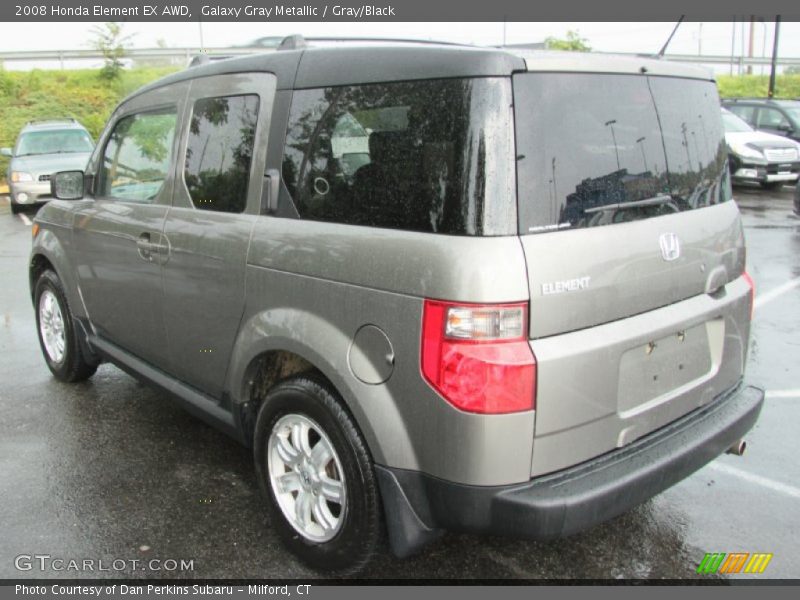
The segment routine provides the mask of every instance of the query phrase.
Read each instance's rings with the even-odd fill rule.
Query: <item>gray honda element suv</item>
[[[445,530],[544,539],[568,535],[627,511],[739,444],[758,416],[764,393],[743,383],[753,299],[740,216],[731,194],[717,89],[707,72],[657,60],[543,53],[520,56],[497,50],[409,44],[312,47],[293,37],[274,52],[193,67],[143,88],[122,102],[111,117],[84,172],[62,172],[53,177],[54,200],[37,217],[29,276],[44,358],[57,379],[70,382],[88,378],[106,360],[165,390],[194,413],[251,447],[273,526],[290,549],[316,569],[354,573],[377,552],[384,532],[395,555],[408,556]]]

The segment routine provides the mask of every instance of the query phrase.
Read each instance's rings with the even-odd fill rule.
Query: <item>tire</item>
[[[362,570],[378,551],[383,537],[382,513],[377,482],[367,447],[352,418],[344,408],[340,397],[327,383],[313,377],[299,376],[278,384],[268,393],[261,406],[255,427],[254,452],[257,479],[266,498],[273,526],[286,547],[310,567],[318,571],[343,575],[354,574]],[[324,447],[326,441],[333,451],[320,479],[319,463],[312,462],[316,451]],[[304,526],[297,519],[303,503],[300,497],[308,499],[312,507],[305,511],[307,518]],[[295,443],[295,425],[305,423],[309,432],[301,432],[298,437],[310,442],[304,445]],[[344,502],[331,501],[333,485],[338,479]],[[288,481],[285,489],[278,489],[278,474],[282,481]],[[306,450],[295,455],[289,452],[290,447],[297,451],[299,445]],[[320,430],[313,445],[315,427]],[[327,530],[318,524],[327,521]],[[319,485],[318,491],[308,491]]]
[[[69,383],[86,380],[95,373],[97,366],[86,361],[84,357],[75,331],[71,312],[59,277],[51,270],[44,270],[36,282],[34,293],[37,334],[42,352],[49,369],[58,380]],[[56,331],[62,331],[62,336],[55,335],[47,340],[42,330],[47,328],[47,324],[43,329],[43,322],[52,324]],[[56,351],[60,348],[61,352]]]
[[[761,182],[760,185],[762,188],[768,191],[778,191],[782,189],[784,182],[780,181],[775,182]]]

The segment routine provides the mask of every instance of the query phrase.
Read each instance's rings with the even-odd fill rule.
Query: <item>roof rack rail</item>
[[[60,123],[67,122],[78,123],[77,119],[73,117],[55,117],[57,118],[39,119],[35,119],[27,121],[26,125],[40,124],[43,123]]]
[[[307,42],[390,42],[428,45],[467,46],[471,45],[454,42],[405,38],[360,37],[315,36],[313,37],[305,37],[300,34],[293,34],[284,38],[277,48],[277,50],[292,50],[307,47]]]
[[[287,36],[283,38],[279,44],[276,49],[280,51],[283,50],[294,50],[303,48],[307,46],[306,39],[300,34],[293,34]]]
[[[226,54],[218,54],[210,55],[205,53],[194,55],[187,66],[187,68],[191,68],[204,65],[213,62],[234,58],[236,55]]]

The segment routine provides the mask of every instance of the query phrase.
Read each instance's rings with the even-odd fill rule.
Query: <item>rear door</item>
[[[178,129],[189,84],[181,83],[168,86],[134,97],[112,116],[109,126],[87,168],[87,174],[94,177],[92,194],[77,212],[73,231],[78,275],[83,300],[96,333],[133,354],[167,370],[169,360],[163,319],[161,266],[167,255],[162,234],[164,218],[170,206],[174,184],[171,165],[177,153]]]
[[[245,263],[253,225],[261,210],[261,197],[266,157],[266,143],[276,85],[274,74],[258,73],[214,76],[193,80],[188,98],[185,133],[180,146],[173,205],[165,221],[164,235],[170,249],[169,261],[164,264],[164,317],[172,365],[177,376],[191,385],[213,396],[218,396],[223,388],[229,357],[243,312],[245,288]]]
[[[674,309],[693,298],[708,299],[741,274],[744,259],[740,217],[731,197],[717,91],[712,81],[629,74],[529,73],[514,76],[520,232],[528,266],[530,294],[530,339],[539,364],[533,471],[535,475],[567,466],[625,444],[683,415],[734,383],[742,372],[741,356],[722,366],[724,352],[741,355],[743,333],[748,328],[736,306],[697,304],[692,308]]]

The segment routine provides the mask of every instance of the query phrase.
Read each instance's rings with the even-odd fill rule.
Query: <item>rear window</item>
[[[301,218],[345,224],[459,235],[508,235],[516,232],[510,80],[489,78],[416,81],[294,91],[283,161],[283,178]]]
[[[626,222],[704,207],[731,199],[731,194],[717,90],[712,82],[635,75],[554,73],[530,73],[514,76],[514,86],[520,233],[532,233],[597,226]]]

